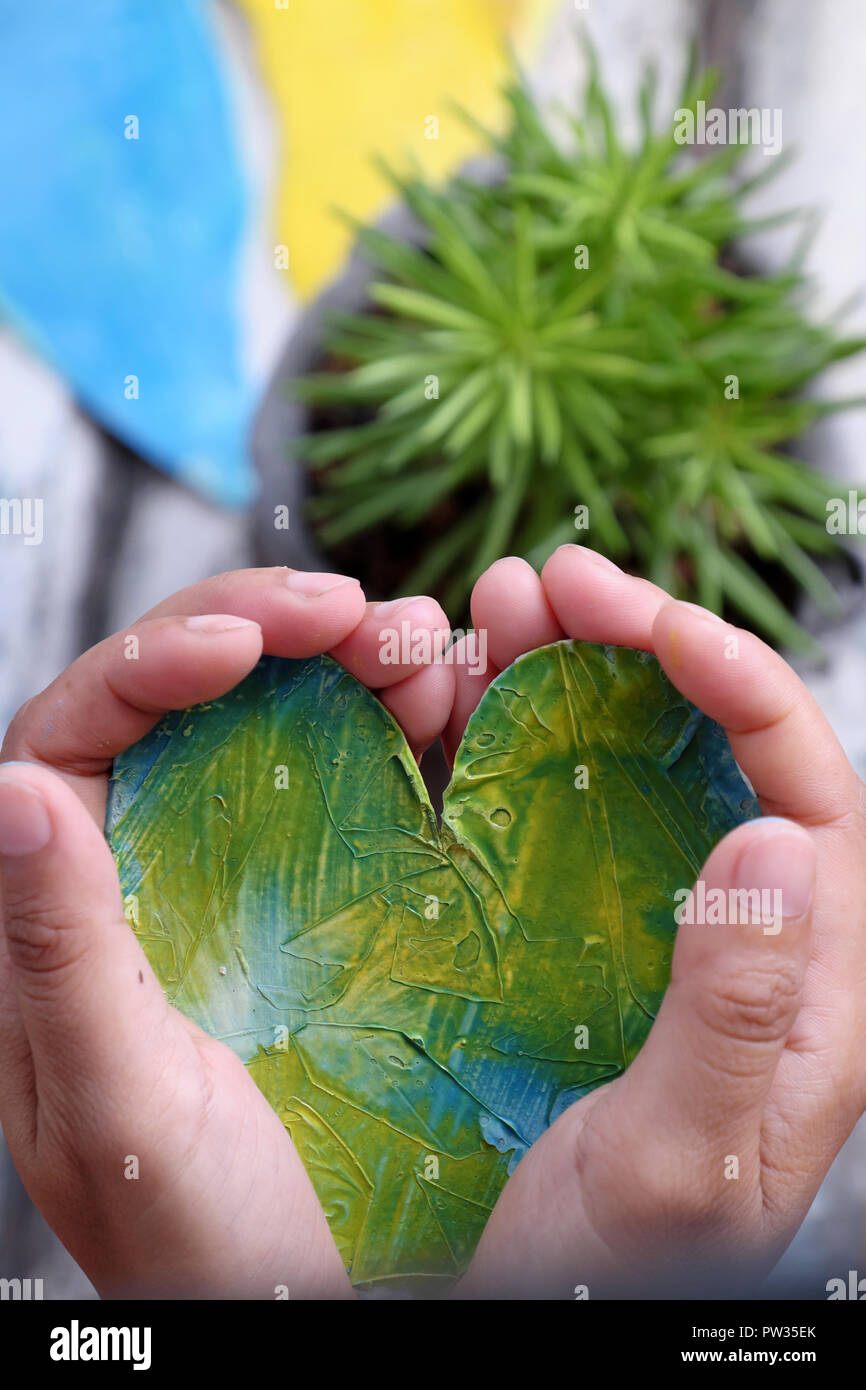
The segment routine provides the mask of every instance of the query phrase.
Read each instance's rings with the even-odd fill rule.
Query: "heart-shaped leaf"
[[[171,1002],[236,1051],[288,1128],[315,1185],[354,1283],[458,1274],[467,1263],[507,1174],[530,1145],[567,1105],[626,1067],[644,1041],[670,975],[676,889],[691,887],[710,849],[733,825],[758,813],[722,732],[675,691],[654,658],[635,651],[563,642],[524,655],[492,682],[468,722],[439,826],[403,735],[381,703],[327,656],[296,661],[265,658],[242,684],[221,699],[168,717],[115,763],[107,822],[129,916]]]

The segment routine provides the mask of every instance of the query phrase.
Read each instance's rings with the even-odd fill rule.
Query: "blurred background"
[[[848,306],[844,332],[865,334],[866,160],[862,107],[866,14],[854,0],[488,0],[150,0],[91,0],[81,11],[56,0],[30,7],[0,0],[0,498],[6,499],[0,538],[0,727],[83,649],[124,626],[167,594],[208,574],[257,562],[315,563],[320,551],[304,524],[299,470],[282,469],[284,378],[310,361],[309,335],[334,281],[344,287],[353,238],[336,206],[367,222],[387,216],[395,198],[372,157],[413,164],[431,179],[453,173],[481,149],[471,129],[447,117],[451,97],[493,128],[503,119],[500,89],[513,50],[541,103],[574,100],[587,57],[572,35],[589,33],[625,135],[636,131],[635,102],[645,63],[657,65],[659,109],[673,112],[688,41],[724,74],[714,105],[781,110],[785,150],[797,154],[754,199],[753,214],[807,206],[820,214],[805,255],[818,317]],[[785,599],[824,653],[820,661],[792,654],[861,775],[866,776],[866,618],[856,546],[846,564],[829,570],[839,607],[829,618],[809,595]],[[866,1129],[862,1124],[844,1149],[771,1283],[820,1298],[827,1280],[866,1265]],[[88,1283],[28,1202],[4,1149],[0,1155],[0,1274],[43,1279],[46,1298],[94,1296]],[[866,413],[860,408],[822,419],[798,442],[797,455],[855,488],[866,480]],[[814,395],[863,396],[864,360],[853,355],[809,386]],[[768,274],[785,263],[794,232],[771,226],[749,249],[750,261]],[[274,530],[276,504],[287,507],[288,526]]]

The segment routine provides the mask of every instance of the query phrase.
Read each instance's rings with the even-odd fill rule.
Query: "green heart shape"
[[[758,813],[721,730],[676,692],[654,658],[640,652],[564,642],[523,655],[488,687],[466,728],[445,797],[441,829],[402,733],[382,704],[327,656],[298,661],[264,658],[246,680],[223,698],[168,717],[115,762],[106,826],[131,922],[171,1002],[236,1051],[289,1130],[314,1184],[354,1284],[459,1274],[468,1262],[500,1189],[521,1155],[568,1104],[622,1071],[642,1045],[669,979],[676,889],[691,887],[713,845],[734,825]]]

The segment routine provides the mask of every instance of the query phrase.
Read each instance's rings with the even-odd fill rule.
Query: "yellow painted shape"
[[[531,49],[554,0],[286,0],[237,0],[251,26],[260,69],[272,96],[281,140],[275,243],[289,249],[289,274],[296,292],[307,298],[338,272],[352,237],[334,213],[335,206],[368,220],[390,202],[388,185],[370,163],[375,153],[401,168],[414,159],[428,176],[443,176],[478,149],[477,140],[447,107],[448,99],[456,99],[486,124],[495,124],[500,110],[499,86],[508,69],[508,46],[524,56]],[[438,139],[427,138],[429,116],[439,119]]]

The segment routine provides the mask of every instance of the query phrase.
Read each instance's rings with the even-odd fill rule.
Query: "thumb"
[[[792,821],[766,818],[734,829],[713,851],[689,897],[681,893],[671,983],[645,1046],[623,1078],[632,1102],[653,1119],[654,1132],[675,1136],[681,1152],[700,1156],[721,1146],[728,1152],[759,1159],[760,1117],[784,1046],[799,1010],[808,960],[817,853],[809,833]]]
[[[160,988],[124,916],[119,884],[110,850],[98,827],[70,787],[48,769],[27,762],[0,765],[0,913],[3,929],[4,1007],[0,1024],[4,1056],[27,1057],[40,1084],[35,1090],[42,1099],[55,1080],[77,1093],[88,1077],[99,1083],[118,1075],[124,1039],[137,1038],[139,1046],[163,1022],[167,1006]],[[21,1085],[14,1085],[14,1094],[21,1097]]]

